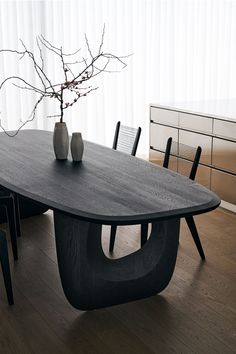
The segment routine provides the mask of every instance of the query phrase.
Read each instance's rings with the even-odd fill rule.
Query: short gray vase
[[[55,156],[57,160],[66,160],[68,156],[69,146],[69,137],[67,127],[65,122],[56,122],[55,125],[53,137],[53,144]]]
[[[74,162],[79,162],[82,160],[84,148],[84,145],[81,133],[77,132],[79,133],[72,133],[71,144],[71,152],[72,158]]]

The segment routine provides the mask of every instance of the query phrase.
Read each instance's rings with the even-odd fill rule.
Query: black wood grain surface
[[[15,138],[10,138],[2,132],[0,136],[0,185],[29,198],[47,205],[51,208],[65,212],[86,220],[101,223],[133,224],[143,222],[202,213],[215,208],[219,205],[220,201],[216,195],[198,184],[176,173],[132,156],[92,143],[85,141],[85,149],[82,163],[73,163],[70,158],[66,161],[59,161],[55,160],[52,144],[52,133],[38,130],[22,130]]]

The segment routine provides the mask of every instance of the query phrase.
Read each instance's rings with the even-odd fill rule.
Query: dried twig
[[[34,70],[39,80],[39,85],[32,84],[19,76],[15,75],[5,78],[0,84],[0,92],[5,84],[9,81],[13,81],[13,85],[17,88],[35,92],[40,95],[33,107],[32,111],[27,120],[23,122],[19,128],[13,133],[7,132],[0,121],[0,126],[7,135],[11,137],[17,135],[22,127],[34,119],[39,105],[45,97],[54,98],[58,100],[60,105],[60,114],[51,115],[47,117],[60,117],[60,122],[63,122],[64,110],[72,106],[82,97],[86,96],[91,92],[99,88],[88,85],[84,86],[84,83],[104,72],[117,72],[113,70],[109,70],[109,65],[111,61],[116,62],[122,65],[121,70],[127,65],[124,60],[129,56],[117,56],[110,53],[103,52],[104,39],[105,33],[105,25],[104,25],[97,55],[93,55],[87,36],[85,35],[85,41],[88,54],[88,58],[77,58],[80,49],[70,53],[65,53],[62,47],[57,47],[51,43],[42,35],[36,37],[36,45],[37,43],[39,61],[32,52],[28,50],[24,42],[20,40],[23,50],[1,49],[0,54],[10,53],[18,55],[20,60],[27,57],[32,61]],[[45,72],[45,64],[44,53],[48,51],[57,56],[61,63],[60,70],[62,70],[65,81],[54,83]],[[68,91],[72,97],[69,100],[64,98],[64,91]],[[70,60],[66,59],[70,56]],[[21,84],[17,84],[18,80]]]
[[[37,107],[42,100],[44,96],[42,95],[37,101],[35,104],[31,113],[27,120],[21,124],[19,128],[15,131],[11,133],[4,128],[2,124],[1,119],[0,120],[0,126],[5,133],[10,137],[15,137],[24,126],[28,123],[34,120],[36,113]]]

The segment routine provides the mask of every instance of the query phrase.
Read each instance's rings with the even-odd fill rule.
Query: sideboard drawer
[[[197,171],[196,177],[195,180],[199,183],[203,185],[208,188],[210,188],[211,173],[210,168],[205,166],[199,165]],[[188,177],[189,177],[192,166],[192,162],[187,161],[180,158],[178,160],[178,171],[179,173]]]
[[[179,144],[180,142],[179,149],[179,155],[184,158],[188,158],[185,155],[185,151],[184,147],[182,150],[182,145],[180,144],[187,145],[196,148],[201,145],[202,151],[200,161],[202,163],[211,164],[211,144],[212,138],[209,136],[203,135],[196,133],[185,131],[181,131],[180,129],[179,134]]]
[[[174,139],[172,140],[178,141],[178,130],[174,128],[164,126],[153,123],[151,123],[150,126],[150,145],[154,148],[161,151],[165,152],[166,148],[167,140],[170,136]]]
[[[149,151],[149,161],[153,163],[157,164],[161,166],[163,165],[164,157],[164,153],[151,149]]]
[[[158,165],[163,166],[164,158],[165,154],[161,152],[151,149],[149,151],[149,161],[153,163],[160,164]],[[169,166],[168,168],[172,170],[177,172],[177,158],[173,156],[170,156],[169,162]]]
[[[214,192],[218,194],[220,198],[224,199],[223,200],[233,204],[236,204],[236,176],[223,172],[212,169],[211,184],[211,188]]]
[[[236,141],[236,122],[228,122],[223,120],[219,120],[215,119],[214,121],[213,134],[217,136],[227,138]]]
[[[158,123],[162,123],[162,124],[178,126],[178,112],[165,109],[155,108],[157,107],[151,107],[150,110],[150,117],[151,121]]]
[[[179,125],[181,128],[188,129],[201,132],[212,134],[213,126],[213,121],[211,118],[207,117],[200,116],[191,114],[181,113],[180,112],[179,119]]]
[[[227,170],[230,172],[236,173],[236,143],[216,138],[213,138],[213,145],[212,162],[213,166],[223,169]]]

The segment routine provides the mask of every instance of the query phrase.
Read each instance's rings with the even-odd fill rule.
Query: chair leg
[[[113,252],[115,240],[117,228],[117,225],[112,225],[111,228],[110,237],[109,252]]]
[[[205,260],[205,256],[201,243],[197,230],[194,220],[192,216],[190,216],[185,218],[188,226],[190,230],[194,241],[200,255],[202,260]]]
[[[15,217],[16,229],[17,233],[17,237],[21,237],[20,219],[20,214],[19,203],[19,199],[17,194],[14,194],[13,199],[14,197],[14,201]]]
[[[141,224],[141,249],[146,242],[147,242],[148,232],[148,223],[144,223],[146,224]]]
[[[19,259],[18,258],[17,241],[17,235],[16,224],[15,215],[14,202],[13,198],[8,198],[7,202],[5,203],[7,211],[7,215],[9,227],[10,234],[11,240],[12,248],[14,259],[15,260]]]
[[[14,304],[12,287],[10,270],[8,253],[7,244],[6,238],[4,233],[1,230],[0,232],[0,260],[2,268],[3,276],[9,305],[13,305]]]

